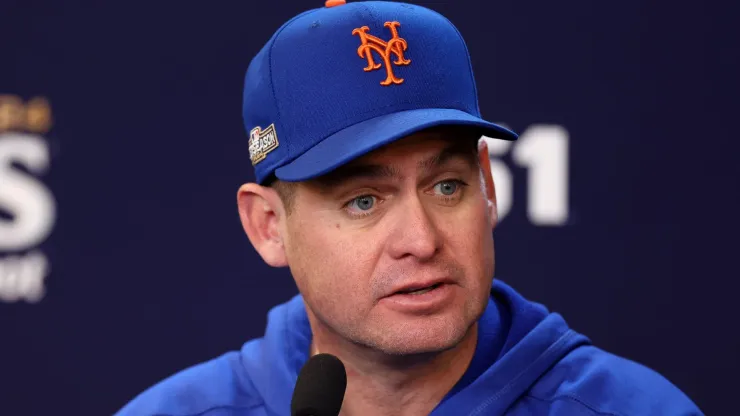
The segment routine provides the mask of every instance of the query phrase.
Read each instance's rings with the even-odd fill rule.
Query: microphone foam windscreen
[[[345,392],[347,380],[345,368],[342,362],[336,357],[330,354],[322,353],[311,357],[301,370],[298,376],[291,403],[291,416],[337,416],[341,408]]]

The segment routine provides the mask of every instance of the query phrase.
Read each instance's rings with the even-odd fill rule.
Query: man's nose
[[[418,196],[406,198],[403,203],[394,208],[398,210],[392,232],[389,237],[388,247],[390,255],[394,258],[402,258],[408,256],[413,256],[420,260],[432,259],[441,247],[442,241],[440,233],[428,211]]]

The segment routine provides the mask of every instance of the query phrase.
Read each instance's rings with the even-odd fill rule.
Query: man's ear
[[[478,155],[482,178],[489,211],[489,215],[492,223],[492,229],[496,226],[498,221],[497,204],[495,189],[495,185],[492,176],[487,143],[484,138],[481,138],[478,143]]]
[[[274,267],[282,267],[287,266],[287,260],[280,221],[285,218],[285,212],[281,199],[274,189],[253,183],[249,183],[241,186],[238,191],[237,196],[238,211],[243,228],[253,246],[267,264]]]

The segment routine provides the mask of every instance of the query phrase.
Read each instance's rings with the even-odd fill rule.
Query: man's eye
[[[446,180],[436,184],[434,187],[435,192],[439,193],[445,196],[451,196],[455,194],[461,184],[458,180]]]
[[[361,211],[365,211],[369,210],[374,206],[375,202],[375,196],[365,195],[356,198],[351,201],[348,206]]]

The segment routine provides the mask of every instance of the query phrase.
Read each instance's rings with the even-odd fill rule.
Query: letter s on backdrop
[[[0,134],[0,208],[12,217],[11,221],[0,219],[0,251],[22,251],[33,247],[44,241],[51,233],[56,217],[56,204],[52,193],[40,180],[13,166],[14,162],[24,166],[31,173],[42,174],[49,168],[49,145],[41,136],[17,133]]]

